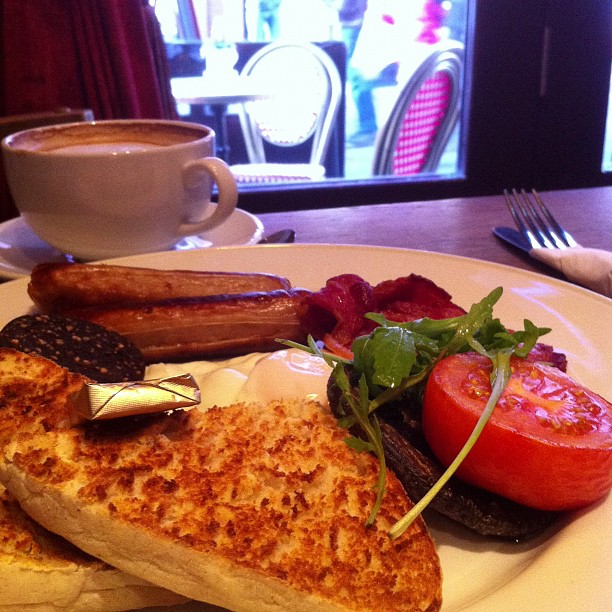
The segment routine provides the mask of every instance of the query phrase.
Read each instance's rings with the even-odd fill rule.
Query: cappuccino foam
[[[19,150],[64,154],[101,154],[143,151],[192,142],[210,136],[210,131],[203,127],[199,129],[188,125],[182,126],[176,123],[172,125],[161,123],[144,123],[139,126],[127,121],[123,124],[119,121],[111,124],[98,123],[94,122],[90,123],[72,124],[68,126],[60,125],[29,130],[15,134],[8,139],[8,146]]]
[[[139,142],[122,142],[102,143],[88,142],[86,143],[70,145],[57,148],[50,151],[51,153],[64,154],[76,154],[123,153],[129,153],[163,147],[165,145]]]

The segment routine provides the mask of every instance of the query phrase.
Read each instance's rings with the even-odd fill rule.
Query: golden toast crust
[[[64,429],[53,428],[44,433],[23,434],[8,447],[0,478],[32,510],[49,516],[36,516],[89,552],[142,577],[143,559],[130,559],[130,542],[113,541],[113,525],[151,540],[152,564],[162,571],[147,577],[161,586],[175,588],[187,596],[239,609],[252,609],[255,602],[246,600],[243,608],[209,578],[211,566],[218,566],[235,594],[254,590],[245,583],[256,582],[263,609],[279,609],[276,602],[308,598],[326,609],[353,610],[439,610],[441,598],[441,573],[437,554],[423,522],[419,519],[403,537],[393,542],[387,535],[388,528],[412,506],[397,479],[389,472],[384,503],[373,528],[363,526],[375,499],[374,485],[379,468],[375,459],[367,454],[357,454],[342,441],[346,435],[327,409],[314,402],[275,402],[268,405],[240,405],[204,412],[182,412],[150,418]],[[188,559],[200,559],[205,571],[186,563],[177,572],[176,563],[167,569],[168,583],[164,583],[164,560],[155,552],[157,542],[162,549],[182,550]],[[78,530],[79,520],[102,527],[92,544]],[[44,495],[71,511],[65,521],[45,506]]]
[[[34,568],[44,566],[48,568],[71,568],[76,564],[94,567],[101,570],[107,567],[105,563],[88,555],[68,542],[45,530],[29,518],[21,509],[15,499],[0,485],[0,563],[13,563],[17,562],[26,566],[30,565]]]
[[[0,609],[8,612],[28,610],[32,611],[67,610],[74,612],[96,612],[124,610],[156,605],[170,605],[184,602],[185,598],[118,570],[84,552],[66,540],[48,531],[33,521],[23,512],[15,498],[0,485]],[[0,448],[4,447],[12,437],[68,424],[64,402],[67,396],[82,386],[83,378],[67,371],[44,359],[32,359],[17,351],[3,350],[0,355]]]

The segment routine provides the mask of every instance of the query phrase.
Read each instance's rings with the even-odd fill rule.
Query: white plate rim
[[[484,296],[483,287],[502,285],[505,289],[500,305],[502,321],[519,302],[521,321],[524,310],[539,325],[557,324],[562,327],[551,334],[551,343],[567,352],[571,360],[581,358],[585,363],[576,365],[577,378],[609,398],[612,386],[607,376],[607,358],[612,352],[612,337],[597,338],[596,324],[610,319],[612,300],[561,280],[504,265],[452,255],[387,247],[317,244],[210,247],[199,251],[167,252],[110,260],[114,263],[152,267],[259,271],[284,274],[297,285],[308,286],[302,279],[321,278],[319,285],[331,275],[344,272],[359,273],[372,283],[394,276],[399,269],[428,276],[449,291],[459,303],[469,295],[472,302]],[[536,601],[538,610],[607,610],[612,592],[612,495],[600,503],[574,516],[566,526],[543,541],[520,546],[472,539],[459,531],[448,534],[435,531],[443,564],[445,611],[468,610],[475,612],[532,609]],[[12,309],[0,309],[0,324],[29,310],[31,303],[27,295],[27,278],[0,285],[0,304],[13,304]],[[507,563],[496,575],[497,565],[510,559],[517,563]],[[537,320],[533,313],[540,315],[546,320]]]

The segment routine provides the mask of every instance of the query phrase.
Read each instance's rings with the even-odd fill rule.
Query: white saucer
[[[51,246],[39,238],[29,227],[23,218],[18,217],[0,224],[0,279],[15,279],[29,275],[35,265],[45,262],[72,262],[72,257]],[[257,243],[263,237],[263,224],[256,216],[237,208],[222,225],[199,235],[185,238],[175,245],[174,250],[186,250],[222,246],[249,245]]]

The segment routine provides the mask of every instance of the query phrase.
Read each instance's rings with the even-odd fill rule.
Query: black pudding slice
[[[123,336],[94,323],[60,316],[39,314],[41,315],[24,315],[9,322],[0,332],[0,346],[15,349],[25,353],[43,356],[74,372],[80,373],[99,383],[134,381],[144,379],[145,361],[139,349]]]

